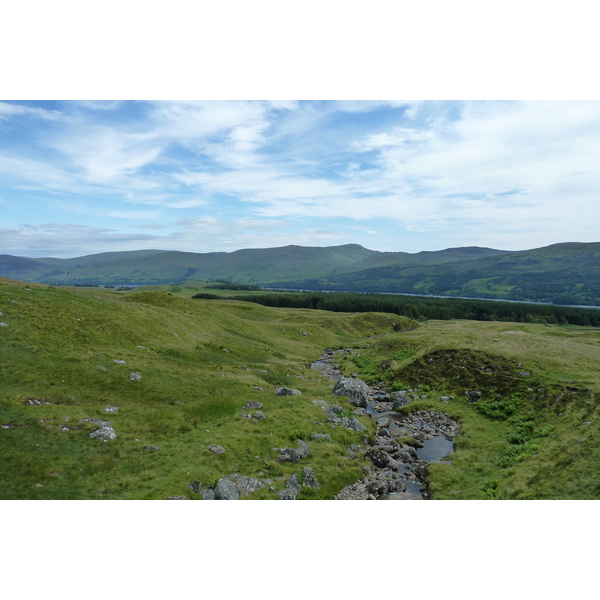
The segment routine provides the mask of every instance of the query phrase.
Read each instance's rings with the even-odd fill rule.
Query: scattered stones
[[[119,412],[119,408],[111,406],[103,408],[103,411],[109,413],[117,413]]]
[[[133,381],[141,380],[141,374],[138,372],[134,372],[129,374],[129,379]]]
[[[222,446],[213,444],[207,448],[209,451],[215,454],[221,455],[221,454],[225,453],[226,450]]]
[[[32,398],[28,398],[22,403],[26,406],[35,406],[45,404],[51,404],[51,403],[47,401],[43,401],[35,398],[30,397]]]
[[[240,493],[236,483],[229,479],[225,478],[222,478],[218,480],[214,490],[215,499],[220,500],[238,500],[240,497]]]
[[[94,439],[98,439],[104,441],[115,439],[117,435],[113,428],[109,426],[104,426],[100,428],[89,434],[89,438],[90,437]]]

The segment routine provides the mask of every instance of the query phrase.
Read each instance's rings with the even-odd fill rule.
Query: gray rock
[[[249,477],[239,474],[230,474],[225,476],[228,479],[235,482],[241,496],[247,496],[258,490],[262,489],[266,484],[254,478]]]
[[[204,501],[205,500],[214,500],[215,498],[215,493],[213,490],[209,489],[200,489],[200,494]]]
[[[191,491],[195,493],[200,493],[201,489],[201,482],[199,481],[194,481],[196,482],[189,483],[186,487]]]
[[[248,401],[242,408],[246,410],[251,409],[259,409],[263,408],[263,403],[255,401]]]
[[[255,411],[252,416],[256,419],[261,420],[265,420],[266,418],[264,414],[260,411]]]
[[[213,444],[207,448],[209,451],[215,454],[222,454],[225,452],[225,448],[221,447],[223,446],[215,445]]]
[[[104,408],[103,411],[109,413],[118,413],[119,411],[120,410],[116,407],[109,406]]]
[[[98,368],[97,366],[98,370],[105,371],[107,370],[106,367],[102,366],[98,366]]]
[[[113,428],[109,426],[105,426],[89,434],[89,438],[90,437],[94,439],[105,440],[103,441],[114,439],[118,436],[117,435]]]
[[[0,322],[0,326],[3,327],[7,327],[8,325],[8,324],[4,322]]]
[[[342,377],[336,384],[332,393],[336,395],[347,396],[351,404],[358,407],[366,407],[368,402],[369,388],[365,382],[357,378],[348,378]]]
[[[114,359],[112,362],[115,364],[120,364],[125,365],[126,363],[126,361],[118,359]]]
[[[236,483],[226,478],[222,478],[218,480],[214,490],[215,499],[220,500],[238,500],[240,496],[240,493]]]
[[[143,449],[149,451],[159,451],[161,448],[157,446],[147,445],[148,446],[144,446]]]
[[[303,480],[302,485],[303,487],[318,488],[320,487],[318,483],[314,473],[311,467],[304,467],[302,472],[303,476]]]
[[[134,372],[129,374],[129,379],[133,381],[140,380],[141,380],[141,374],[138,372]]]
[[[279,492],[279,496],[281,500],[295,500],[297,495],[297,490],[294,488],[285,488]]]
[[[373,463],[376,467],[383,468],[392,468],[397,462],[389,455],[385,452],[375,449],[371,448],[365,453],[365,457]]]
[[[368,429],[362,423],[355,418],[350,418],[349,421],[348,428],[360,432],[365,431]]]
[[[392,409],[400,408],[400,407],[408,405],[410,403],[410,399],[404,391],[393,392],[390,396],[392,401]]]
[[[324,408],[322,409],[327,409],[329,405],[328,404],[327,402],[319,399],[315,399],[314,401],[313,399],[313,404],[317,406]]]
[[[522,371],[517,375],[522,378],[526,377],[530,375],[530,373],[525,371]]]
[[[293,473],[287,481],[285,487],[288,488],[295,489],[297,494],[301,489],[302,485],[296,473]]]
[[[290,396],[301,395],[300,391],[296,389],[291,389],[287,387],[280,387],[282,388],[277,388],[275,391],[277,396]]]
[[[311,438],[318,441],[325,441],[330,442],[332,441],[331,434],[312,433]]]

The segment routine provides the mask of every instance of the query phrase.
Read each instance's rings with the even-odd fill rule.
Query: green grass
[[[33,499],[151,499],[182,495],[195,498],[185,485],[198,480],[205,484],[229,473],[272,479],[278,491],[298,465],[280,464],[272,448],[293,445],[294,431],[309,439],[312,433],[331,433],[328,425],[313,425],[313,421],[324,421],[324,414],[311,400],[331,394],[331,384],[309,367],[326,347],[342,347],[364,341],[363,322],[358,316],[309,311],[272,309],[229,301],[210,302],[191,300],[161,291],[137,291],[125,294],[95,289],[59,289],[0,280],[0,310],[8,326],[0,329],[0,425],[11,425],[0,429],[0,498]],[[322,487],[307,493],[306,498],[329,498],[362,474],[363,461],[351,460],[346,445],[362,442],[362,435],[346,430],[333,433],[332,443],[312,443],[313,455],[299,466],[311,465]],[[110,419],[118,437],[110,442],[95,441],[88,436],[97,426],[81,420],[88,418]],[[262,401],[265,421],[242,419],[242,406],[249,401]],[[302,390],[302,396],[277,397],[273,389],[284,384]],[[368,323],[379,333],[391,328],[387,319]],[[228,452],[217,456],[206,449],[211,444],[223,445]],[[28,397],[48,402],[37,406],[26,405]],[[279,497],[267,489],[251,497]],[[131,382],[128,375],[136,370],[143,378]],[[102,409],[115,405],[120,411],[111,415]],[[143,446],[159,446],[161,451],[149,452]],[[112,363],[114,359],[125,360],[125,365]]]

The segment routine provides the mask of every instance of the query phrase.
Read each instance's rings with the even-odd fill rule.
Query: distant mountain
[[[513,252],[477,247],[452,248],[440,251],[414,253],[373,251],[356,244],[328,247],[305,247],[294,245],[276,248],[248,249],[231,252],[198,253],[152,250],[105,253],[69,259],[46,258],[36,259],[6,255],[0,256],[0,276],[34,282],[79,285],[126,284],[143,285],[176,284],[186,280],[221,280],[279,288],[352,291],[464,296],[577,304],[600,305],[600,243],[564,243],[526,251]]]

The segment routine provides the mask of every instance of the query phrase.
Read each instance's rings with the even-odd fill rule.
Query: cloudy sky
[[[322,246],[356,243],[375,250],[413,252],[474,245],[511,250],[527,249],[567,241],[599,241],[597,226],[600,214],[600,101],[237,101],[159,101],[3,101],[0,107],[0,253],[34,257],[70,257],[106,251],[156,248],[198,252],[222,251],[292,244]]]

